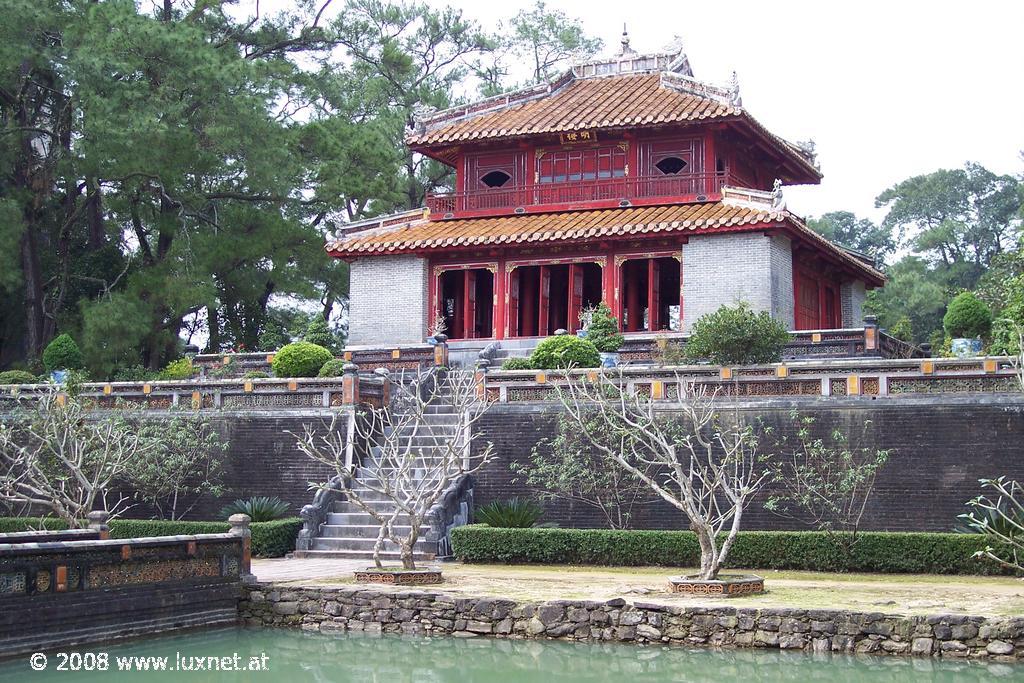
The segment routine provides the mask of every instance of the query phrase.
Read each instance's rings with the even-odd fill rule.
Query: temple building
[[[744,109],[735,78],[726,88],[695,80],[682,48],[644,55],[633,52],[625,39],[617,56],[575,66],[555,81],[443,111],[419,111],[405,142],[415,151],[455,168],[454,191],[428,195],[424,209],[352,224],[327,245],[328,253],[351,262],[350,343],[354,347],[422,342],[436,318],[443,318],[448,338],[476,343],[548,336],[558,329],[577,330],[580,310],[603,300],[610,305],[626,334],[686,333],[700,316],[741,299],[782,321],[794,331],[861,326],[865,291],[883,284],[884,277],[867,258],[826,241],[785,208],[784,185],[817,184],[821,178],[810,144],[792,144],[768,131]]]

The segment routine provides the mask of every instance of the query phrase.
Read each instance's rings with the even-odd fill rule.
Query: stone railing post
[[[444,334],[439,334],[434,336],[437,342],[434,348],[434,363],[435,367],[447,367],[449,363],[449,348],[447,343],[448,337]]]
[[[864,345],[865,353],[879,350],[879,330],[877,317],[873,315],[864,316]]]
[[[475,380],[477,397],[483,401],[486,397],[486,377],[490,365],[490,361],[484,357],[476,361]]]
[[[87,514],[87,528],[99,532],[99,540],[108,540],[110,537],[110,531],[108,523],[109,515],[108,511],[92,511]]]
[[[344,405],[357,405],[359,402],[359,385],[358,366],[353,363],[346,363],[343,367],[342,394],[342,401]]]
[[[242,542],[242,555],[239,570],[240,578],[243,583],[255,583],[255,578],[251,571],[251,536],[250,523],[251,519],[247,514],[237,513],[230,516],[228,520],[231,526],[229,533],[233,536],[241,538]]]

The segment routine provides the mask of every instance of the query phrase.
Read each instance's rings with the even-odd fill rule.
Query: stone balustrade
[[[241,583],[251,582],[248,515],[232,516],[230,533],[129,539],[108,539],[105,517],[90,517],[90,529],[80,531],[36,532],[0,536],[0,656],[194,626],[235,623]]]
[[[258,584],[248,589],[240,605],[240,619],[252,626],[287,626],[323,632],[358,631],[470,637],[549,638],[583,641],[605,641],[696,646],[768,648],[819,653],[869,653],[923,657],[1017,659],[1024,653],[1024,618],[993,618],[958,615],[913,616],[832,610],[668,605],[623,600],[524,602],[486,597],[464,597],[424,591],[385,591],[356,587],[297,587],[289,585]]]
[[[926,394],[975,393],[1016,393],[1022,390],[1013,359],[1008,357],[913,359],[892,360],[871,358],[789,362],[758,366],[725,367],[704,365],[670,367],[648,366],[627,366],[609,372],[618,373],[630,392],[641,392],[657,399],[671,400],[676,397],[681,383],[692,382],[727,397],[803,396],[888,398]],[[553,385],[565,383],[565,371],[513,371],[491,370],[485,366],[477,376],[488,397],[499,402],[556,401],[557,395]],[[600,370],[578,370],[568,373],[574,377],[590,376],[595,379]]]

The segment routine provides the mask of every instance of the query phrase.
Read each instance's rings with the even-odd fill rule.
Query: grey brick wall
[[[795,328],[795,306],[793,280],[792,242],[788,237],[777,235],[770,238],[771,290],[771,315],[776,319],[782,321],[790,331]]]
[[[863,306],[866,299],[866,289],[864,281],[842,282],[840,293],[842,312],[842,323],[844,327],[863,327]]]
[[[429,269],[426,259],[413,256],[398,255],[359,259],[351,264],[350,277],[350,317],[349,344],[353,346],[406,344],[422,342],[426,336],[427,316],[427,300]]]
[[[754,311],[767,311],[781,318],[791,327],[793,320],[792,262],[789,240],[783,237],[769,237],[761,233],[736,233],[732,234],[691,236],[682,249],[683,277],[684,331],[689,332],[694,324],[702,315],[715,311],[722,305],[732,305],[741,300],[746,301]]]

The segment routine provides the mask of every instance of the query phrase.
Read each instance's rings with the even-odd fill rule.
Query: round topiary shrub
[[[988,336],[992,326],[992,313],[987,305],[970,292],[962,292],[953,299],[949,304],[943,319],[943,326],[948,335],[953,338],[968,338],[972,339]]]
[[[348,363],[341,359],[333,359],[326,362],[321,368],[318,374],[318,377],[341,377],[344,373],[344,366]]]
[[[511,357],[504,360],[501,367],[502,370],[530,370],[534,368],[529,358],[517,357]]]
[[[587,368],[600,367],[601,361],[598,350],[592,342],[572,335],[558,335],[541,341],[530,356],[529,361],[533,369],[563,369],[571,367]]]
[[[300,377],[315,377],[326,362],[332,360],[333,356],[329,350],[321,346],[303,341],[287,344],[275,354],[272,364],[273,373],[277,378]]]
[[[29,372],[18,370],[9,370],[11,371],[0,372],[0,385],[10,385],[33,384],[38,382],[37,378]]]
[[[685,346],[686,357],[691,360],[706,360],[719,365],[736,365],[780,362],[790,336],[785,326],[765,312],[754,313],[744,301],[734,306],[722,306],[716,311],[700,317],[695,324]]]
[[[47,372],[52,372],[60,370],[80,370],[85,366],[82,353],[78,346],[70,335],[64,333],[52,340],[42,354],[42,361]]]
[[[599,352],[610,353],[617,352],[624,342],[624,336],[619,332],[618,323],[607,304],[601,302],[590,314],[590,322],[586,329],[585,339],[593,343]]]

